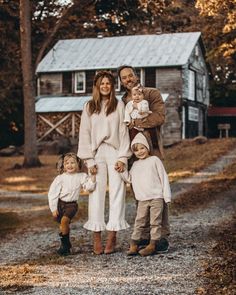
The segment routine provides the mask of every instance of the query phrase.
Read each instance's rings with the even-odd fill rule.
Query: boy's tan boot
[[[151,240],[149,244],[143,249],[139,251],[139,253],[141,256],[145,256],[152,255],[155,253],[156,243],[156,241],[152,240]]]
[[[127,253],[128,257],[129,256],[137,255],[138,253],[138,249],[139,249],[138,245],[135,241],[131,240],[130,245],[130,247]]]
[[[94,254],[99,255],[103,253],[103,250],[101,236],[101,232],[94,232],[93,235],[93,241],[94,245],[93,246],[93,250]]]
[[[116,240],[116,231],[109,231],[108,234],[106,245],[104,252],[106,254],[110,254],[115,252]]]

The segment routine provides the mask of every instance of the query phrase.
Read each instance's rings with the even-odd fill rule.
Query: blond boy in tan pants
[[[132,184],[135,197],[138,202],[137,212],[134,226],[134,230],[131,239],[130,248],[127,254],[130,255],[134,255],[139,254],[143,256],[151,255],[156,252],[156,244],[160,241],[162,234],[162,225],[164,205],[170,203],[171,199],[171,192],[168,177],[164,167],[160,159],[156,156],[151,156],[149,145],[146,138],[142,133],[138,133],[133,140],[131,144],[131,148],[138,160],[134,162],[129,172],[126,170],[122,175],[123,179],[127,182]],[[143,230],[146,226],[148,220],[150,220],[150,242],[145,248],[139,251],[139,245],[143,234]]]

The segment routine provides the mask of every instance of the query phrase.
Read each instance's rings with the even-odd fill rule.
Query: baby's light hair
[[[81,170],[81,161],[79,157],[74,153],[70,152],[71,153],[68,153],[60,155],[58,161],[56,165],[57,171],[60,175],[61,174],[64,172],[64,163],[66,159],[70,158],[74,158],[76,161],[78,165],[78,169]]]
[[[132,88],[131,92],[132,92],[136,91],[142,94],[144,94],[143,91],[143,86],[141,86],[140,84]]]

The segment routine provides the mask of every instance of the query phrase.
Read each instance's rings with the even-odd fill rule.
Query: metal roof
[[[42,60],[39,64],[36,71],[37,73],[44,72],[55,72],[100,69],[110,69],[119,67],[120,65],[127,64],[137,67],[149,67],[178,66],[186,64],[193,50],[201,35],[201,32],[192,32],[188,33],[178,33],[155,35],[140,35],[109,37],[62,40],[58,41],[55,45]]]
[[[49,96],[37,97],[35,107],[36,113],[44,113],[65,112],[73,112],[82,111],[83,109],[84,104],[91,98],[91,94],[90,96],[82,96],[78,97],[72,96]],[[162,96],[164,101],[168,98],[169,94],[165,93]],[[123,95],[116,95],[116,97],[120,100],[122,96]]]
[[[84,103],[89,100],[92,97],[90,96],[77,97],[71,96],[53,96],[49,97],[38,97],[35,105],[36,109],[36,113],[58,112],[64,112],[81,111],[83,108]]]

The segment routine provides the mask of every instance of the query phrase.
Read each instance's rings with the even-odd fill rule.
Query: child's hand
[[[138,109],[138,107],[137,102],[133,102],[133,107],[134,109]]]
[[[94,182],[95,184],[96,180],[96,176],[94,175],[89,176],[91,177],[92,182]]]
[[[56,218],[58,218],[56,217],[60,214],[59,213],[57,209],[56,211],[52,212],[53,217]]]
[[[95,165],[93,166],[88,169],[90,174],[92,175],[96,175],[97,173],[97,166]]]
[[[114,167],[116,171],[120,173],[123,172],[124,172],[125,166],[125,164],[123,162],[119,161],[118,160],[115,164],[115,167]]]

